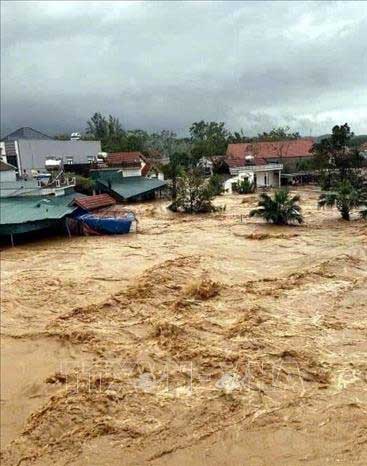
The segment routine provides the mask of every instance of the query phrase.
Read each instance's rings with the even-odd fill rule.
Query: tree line
[[[101,140],[102,151],[109,152],[138,151],[148,155],[158,152],[164,157],[168,157],[174,153],[188,153],[194,158],[205,156],[210,157],[217,155],[224,155],[229,143],[272,141],[289,140],[301,138],[299,132],[292,132],[289,127],[283,127],[275,128],[268,132],[259,133],[256,137],[246,136],[243,130],[231,132],[226,126],[224,122],[209,122],[202,120],[191,124],[188,137],[178,137],[175,132],[168,130],[150,133],[141,129],[128,130],[124,129],[119,119],[111,115],[106,116],[97,111],[88,119],[85,131],[82,136],[82,140]],[[69,139],[69,135],[63,134],[54,136],[58,139]]]

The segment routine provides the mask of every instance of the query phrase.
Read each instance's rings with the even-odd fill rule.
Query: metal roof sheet
[[[55,220],[60,219],[76,210],[78,206],[70,206],[75,197],[81,196],[79,194],[74,192],[74,193],[62,196],[14,197],[1,199],[0,204],[0,225],[15,224],[46,220]]]
[[[48,139],[46,140],[54,139],[49,136],[34,129],[29,127],[22,127],[5,136],[2,141],[12,140],[25,139]]]
[[[117,181],[114,179],[110,179],[110,185],[108,180],[97,179],[98,182],[106,188],[117,193],[121,197],[127,200],[149,192],[154,191],[163,187],[167,184],[166,182],[155,178],[147,178],[136,176],[138,177],[122,177]]]

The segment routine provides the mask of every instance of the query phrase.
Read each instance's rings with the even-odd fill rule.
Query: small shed
[[[95,181],[97,186],[97,190],[108,194],[118,201],[122,202],[127,201],[136,201],[150,199],[154,198],[155,194],[165,188],[167,184],[166,182],[157,178],[148,178],[140,176],[135,176],[123,177],[121,171],[114,169],[105,169],[103,170],[95,170],[91,171],[91,176]]]
[[[61,232],[66,230],[65,217],[73,213],[78,207],[73,204],[74,199],[81,195],[74,193],[62,196],[44,196],[12,197],[1,199],[0,224],[0,235],[10,235],[13,243],[13,235],[18,234],[26,233],[52,227],[60,228]]]

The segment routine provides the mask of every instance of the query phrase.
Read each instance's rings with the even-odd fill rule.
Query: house
[[[108,153],[106,160],[107,166],[111,168],[119,168],[123,177],[140,176],[151,178],[157,178],[164,181],[164,176],[159,168],[159,164],[146,158],[141,152],[136,151],[134,152],[130,152]]]
[[[55,160],[60,161],[62,165],[86,165],[90,164],[96,160],[98,155],[101,151],[101,141],[65,140],[56,140],[42,133],[31,128],[21,128],[4,137],[1,143],[1,156],[4,161],[16,167],[20,176],[31,175],[36,171],[44,171],[46,160]]]
[[[16,168],[0,159],[0,183],[5,182],[15,182],[16,180]]]
[[[282,164],[275,161],[271,162],[259,157],[254,157],[251,155],[246,155],[243,160],[238,158],[233,158],[229,157],[227,161],[229,168],[230,174],[237,176],[242,175],[250,179],[250,181],[254,183],[256,187],[262,188],[271,187],[279,187],[281,184],[281,172],[283,168]]]
[[[282,164],[285,172],[292,172],[297,170],[300,162],[313,159],[310,151],[314,143],[314,139],[308,138],[302,139],[283,141],[246,143],[229,144],[227,150],[226,156],[228,165],[229,165],[231,174],[237,174],[241,169],[250,165],[254,161],[254,166]],[[261,176],[265,185],[269,185],[269,178],[265,181],[265,172]],[[268,167],[269,172],[273,170]]]
[[[119,202],[146,200],[154,198],[157,192],[161,192],[166,186],[166,182],[157,178],[148,178],[140,175],[136,176],[124,175],[125,170],[116,168],[109,168],[105,169],[91,169],[90,174],[91,178],[96,182],[96,191],[103,193],[107,193]]]
[[[106,162],[108,167],[115,168],[120,168],[123,177],[136,176],[142,176],[142,169],[145,164],[143,155],[137,151],[132,152],[126,152],[110,153],[107,155]]]

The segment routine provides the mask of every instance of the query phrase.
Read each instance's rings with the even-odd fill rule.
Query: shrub
[[[364,194],[361,189],[355,186],[348,180],[344,180],[338,184],[337,188],[333,191],[325,192],[320,195],[318,203],[319,207],[327,207],[331,208],[335,206],[339,211],[343,219],[349,221],[350,219],[350,214],[352,210],[364,204],[365,199]],[[362,215],[363,217],[363,210]]]
[[[235,191],[240,194],[249,194],[254,192],[255,188],[254,183],[251,183],[248,179],[244,179],[244,180],[237,183],[234,188]]]
[[[301,199],[298,195],[290,197],[288,190],[282,189],[276,191],[273,198],[266,193],[262,193],[259,198],[258,207],[249,212],[251,217],[256,216],[262,217],[267,221],[279,225],[286,225],[294,222],[303,223],[303,217],[301,214],[301,209],[298,203]]]
[[[214,196],[220,195],[224,192],[223,183],[223,177],[218,174],[214,174],[209,178],[208,187]]]

